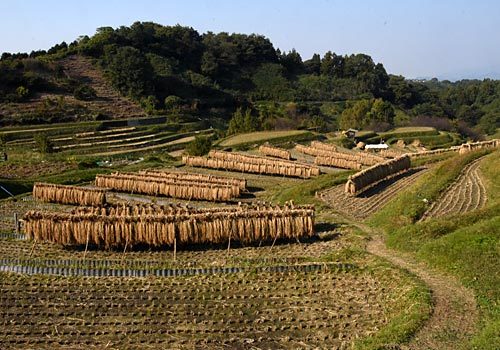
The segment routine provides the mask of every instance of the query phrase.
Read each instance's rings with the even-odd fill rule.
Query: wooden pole
[[[36,243],[37,243],[36,238],[33,243],[33,245],[29,255],[29,257],[30,259],[34,251]]]
[[[85,249],[83,257],[84,262],[86,257],[88,247],[89,239],[90,231],[87,232],[87,237]]]
[[[18,217],[17,213],[14,213],[14,217],[15,229],[16,234],[19,234],[20,228]]]
[[[231,235],[230,233],[228,242],[227,253],[229,254],[231,242]]]
[[[126,242],[122,256],[121,266],[122,264],[123,266],[125,255],[125,254],[128,244],[128,240],[127,238]]]
[[[270,248],[271,251],[272,249],[273,248],[278,237],[278,235],[276,235]]]
[[[176,243],[177,239],[176,241],[176,237],[174,237],[174,261],[176,261],[176,249],[177,251]]]

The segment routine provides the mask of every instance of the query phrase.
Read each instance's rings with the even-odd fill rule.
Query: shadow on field
[[[330,230],[318,232],[313,236],[299,239],[278,239],[274,242],[271,240],[267,241],[255,242],[246,244],[238,241],[231,241],[230,249],[268,247],[295,244],[309,244],[330,241],[337,238],[339,234]],[[177,244],[177,251],[198,251],[200,252],[214,250],[228,250],[228,242],[221,244]],[[126,252],[150,252],[173,251],[175,247],[166,245],[154,247],[143,244],[127,247]],[[87,251],[100,251],[104,250],[114,252],[123,252],[124,248],[104,249],[97,246],[88,244]],[[85,252],[85,245],[78,245],[76,246],[68,246],[62,248],[65,250],[75,252]]]
[[[387,187],[406,177],[410,176],[421,171],[426,168],[421,167],[419,168],[413,168],[403,173],[397,175],[389,179],[382,181],[375,186],[357,195],[357,197],[362,198],[369,198],[379,193],[384,191]]]

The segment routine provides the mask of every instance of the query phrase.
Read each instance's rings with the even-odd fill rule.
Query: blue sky
[[[81,35],[93,35],[97,27],[129,25],[136,21],[152,21],[166,25],[180,24],[190,26],[202,33],[207,31],[220,32],[258,33],[270,38],[276,48],[287,51],[294,48],[307,60],[316,52],[322,54],[329,50],[342,54],[366,53],[372,56],[376,62],[382,62],[389,73],[411,77],[434,77],[450,79],[469,78],[500,77],[500,1],[490,0],[394,0],[350,1],[330,0],[288,1],[264,0],[231,1],[187,0],[168,1],[96,0],[65,1],[47,0],[0,0],[0,52],[28,52],[34,49],[46,49],[63,40],[69,42]]]

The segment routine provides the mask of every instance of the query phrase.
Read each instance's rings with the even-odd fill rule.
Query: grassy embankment
[[[439,196],[458,176],[465,165],[487,152],[476,152],[461,156],[457,156],[444,162],[417,181],[412,187],[397,196],[398,197],[370,219],[370,224],[384,230],[387,235],[387,243],[389,247],[411,253],[431,266],[442,270],[455,276],[466,286],[473,290],[480,310],[481,318],[477,333],[469,344],[461,344],[466,349],[495,349],[500,342],[500,291],[498,287],[500,283],[500,197],[499,150],[481,160],[481,170],[487,187],[488,199],[486,207],[466,214],[428,220],[424,222],[416,223],[428,206],[424,200],[435,201]]]
[[[267,142],[277,145],[281,145],[293,142],[305,141],[317,138],[315,134],[309,131],[303,130],[285,130],[281,131],[263,131],[239,134],[225,138],[215,144],[221,147],[230,147],[240,149],[244,149]]]

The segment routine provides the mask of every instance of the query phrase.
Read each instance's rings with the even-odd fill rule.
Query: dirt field
[[[407,172],[390,179],[382,182],[376,186],[356,196],[352,196],[345,193],[343,184],[324,191],[317,195],[336,211],[351,218],[359,220],[363,220],[367,218],[378,210],[384,205],[400,191],[404,189],[412,183],[426,171],[426,168],[422,167],[420,168],[414,168]]]
[[[423,216],[422,220],[429,218],[441,217],[450,215],[454,215],[470,211],[481,208],[486,204],[487,198],[486,190],[480,175],[480,164],[481,158],[466,166],[459,178]]]

